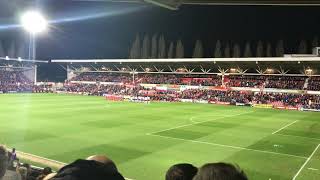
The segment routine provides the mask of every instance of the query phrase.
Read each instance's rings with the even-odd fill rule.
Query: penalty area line
[[[202,144],[210,145],[212,146],[225,147],[234,149],[238,149],[243,150],[256,152],[268,154],[280,155],[285,156],[299,158],[303,159],[307,159],[307,157],[294,155],[290,154],[280,153],[268,151],[260,150],[253,149],[247,148],[236,146],[222,144],[206,142],[204,141],[190,140],[181,138],[177,138],[173,137],[159,135],[153,134],[147,134],[145,135],[160,137],[168,139],[172,139],[177,140],[188,142]]]
[[[275,134],[288,127],[299,121],[300,120],[297,120],[288,124],[273,132],[272,134]]]
[[[320,146],[320,145],[319,143],[312,153],[307,159],[295,175],[292,180],[295,180],[299,175],[307,164],[312,158],[313,156],[316,152]]]
[[[253,111],[249,112],[246,112],[233,115],[229,116],[224,116],[213,119],[208,120],[204,121],[195,122],[191,123],[178,126],[170,128],[169,128],[162,130],[149,133],[146,134],[148,135],[155,134],[171,130],[180,128],[194,125],[204,123],[218,120],[226,118],[234,117],[246,114],[249,114],[255,112]]]

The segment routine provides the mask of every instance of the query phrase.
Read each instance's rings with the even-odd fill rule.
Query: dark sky
[[[205,49],[205,55],[209,58],[213,53],[214,46],[217,39],[243,44],[247,39],[255,44],[257,40],[269,41],[273,43],[280,39],[285,39],[286,53],[294,53],[301,39],[311,40],[315,36],[320,36],[320,7],[286,7],[264,6],[182,6],[178,12],[148,5],[96,2],[84,2],[65,0],[42,0],[38,5],[47,18],[54,22],[47,33],[41,35],[38,39],[37,59],[78,58],[127,58],[130,46],[137,33],[151,35],[155,33],[164,34],[168,42],[182,39],[186,49],[186,56],[191,56],[195,40],[199,39],[203,41]],[[20,28],[2,28],[7,25],[18,23],[18,15],[31,4],[12,3],[16,1],[28,2],[32,0],[0,0],[0,36],[6,47],[10,41],[22,42],[25,35]],[[79,19],[90,16],[98,16],[95,18]]]
[[[62,0],[43,0],[40,6],[42,10],[50,20],[57,21],[68,18],[79,19],[73,21],[54,23],[48,32],[39,37],[38,46],[38,59],[66,58],[126,58],[128,55],[128,50],[137,33],[143,34],[147,32],[150,36],[154,33],[163,33],[168,41],[182,39],[187,49],[187,56],[191,55],[191,50],[196,39],[201,39],[204,43],[206,56],[211,56],[215,42],[219,39],[242,43],[247,40],[254,41],[259,40],[275,42],[280,39],[284,39],[286,43],[287,51],[293,53],[300,39],[305,39],[310,40],[316,35],[320,35],[320,7],[284,7],[260,6],[182,6],[179,11],[172,11],[156,7],[137,4],[106,3],[102,2],[82,2]],[[6,40],[17,39],[25,36],[16,29],[0,30],[0,37],[5,37]],[[19,11],[11,13],[7,12],[6,16],[12,16],[16,18],[7,18],[1,13],[1,22],[12,23],[17,23]],[[78,20],[85,16],[93,16],[96,14],[105,14],[101,17],[83,20]],[[0,11],[5,7],[1,6]]]

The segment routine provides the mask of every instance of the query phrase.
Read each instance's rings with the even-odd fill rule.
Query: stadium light
[[[275,71],[273,69],[269,68],[268,68],[265,70],[269,73],[273,73]]]
[[[6,56],[5,59],[8,60],[10,59],[9,56]]]
[[[44,16],[40,13],[36,11],[29,11],[22,15],[21,19],[21,23],[25,30],[29,32],[30,33],[35,34],[40,33],[46,30],[48,23],[47,25],[47,21]]]
[[[234,72],[238,69],[234,68],[231,68],[230,71],[232,72]]]
[[[306,70],[306,72],[311,73],[313,70],[309,68]]]

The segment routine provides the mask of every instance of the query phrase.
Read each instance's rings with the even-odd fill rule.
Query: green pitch
[[[128,178],[138,180],[163,180],[166,170],[174,163],[189,162],[199,166],[207,162],[227,161],[241,166],[252,180],[291,180],[294,176],[298,180],[320,180],[320,113],[272,110],[243,107],[180,103],[159,103],[143,104],[120,102],[108,102],[101,97],[94,97],[63,95],[37,94],[19,94],[17,95],[0,95],[0,143],[13,147],[25,152],[64,162],[71,162],[78,158],[83,158],[95,154],[105,154],[114,159],[123,175]]]

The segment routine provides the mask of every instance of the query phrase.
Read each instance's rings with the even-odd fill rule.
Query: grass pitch
[[[95,154],[106,154],[114,159],[124,176],[136,180],[163,180],[166,170],[173,164],[183,162],[189,162],[199,166],[207,162],[224,161],[239,164],[252,180],[290,180],[294,178],[298,180],[320,180],[320,113],[272,110],[243,107],[180,103],[160,103],[142,104],[123,102],[108,102],[101,97],[94,97],[46,94],[16,94],[14,95],[0,95],[0,143],[16,148],[21,151],[68,163],[78,158],[83,158]]]

